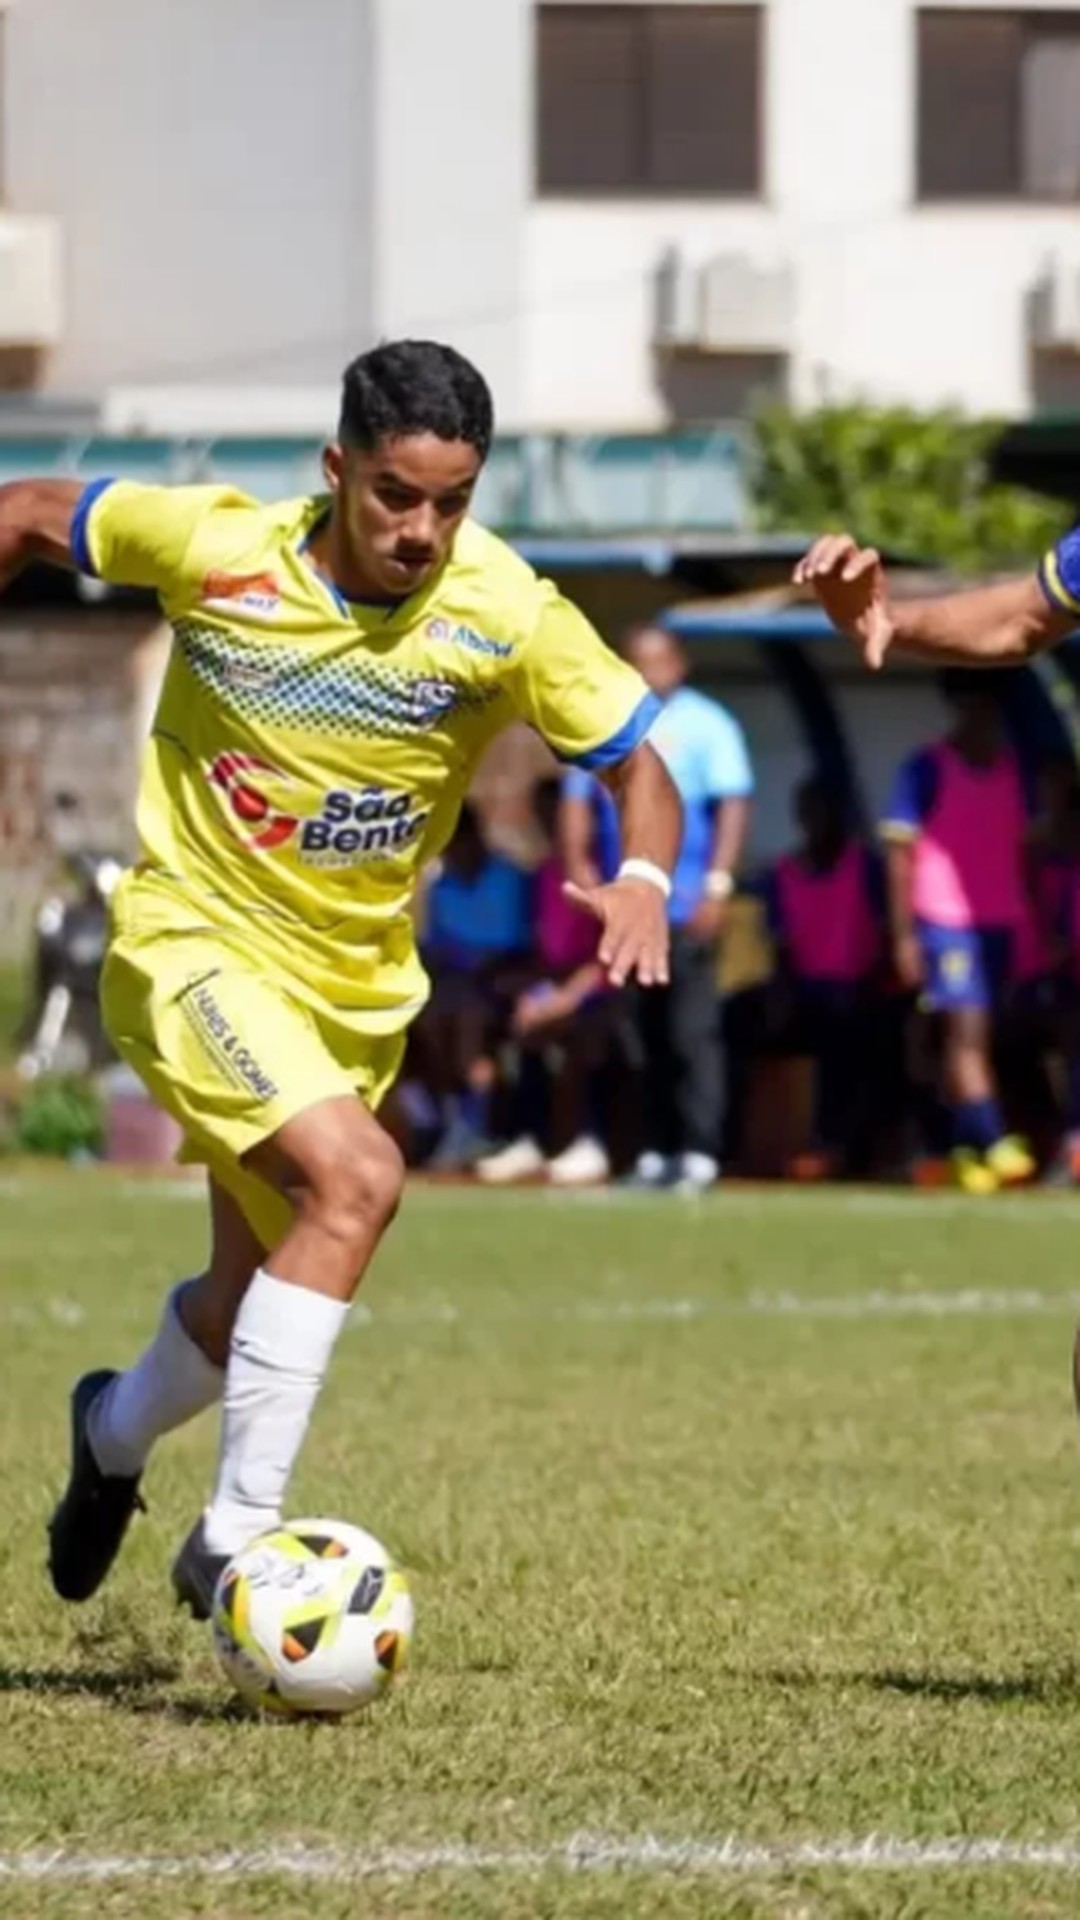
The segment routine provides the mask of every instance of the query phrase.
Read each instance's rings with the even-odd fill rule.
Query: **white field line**
[[[680,1325],[709,1319],[776,1318],[797,1321],[863,1321],[985,1318],[1000,1320],[1048,1315],[1075,1316],[1078,1307],[1074,1294],[1064,1291],[962,1289],[957,1291],[873,1291],[830,1297],[781,1292],[734,1299],[693,1297],[681,1298],[600,1299],[562,1305],[502,1298],[485,1305],[463,1307],[449,1300],[417,1300],[374,1307],[361,1299],[355,1302],[346,1325],[355,1332],[377,1325],[393,1328],[531,1323],[574,1325]],[[0,1326],[31,1328],[45,1325],[74,1331],[88,1323],[87,1311],[75,1300],[59,1296],[0,1303]]]
[[[356,1329],[371,1326],[488,1324],[523,1320],[553,1324],[680,1324],[710,1318],[769,1318],[845,1320],[984,1318],[1001,1319],[1076,1312],[1075,1295],[1066,1291],[964,1289],[955,1291],[872,1291],[832,1297],[792,1293],[752,1294],[742,1299],[692,1297],[680,1298],[603,1299],[562,1305],[504,1298],[484,1306],[463,1307],[443,1299],[373,1307],[359,1299],[353,1306],[349,1323]]]
[[[873,1834],[868,1837],[761,1843],[730,1837],[709,1841],[669,1841],[650,1836],[619,1838],[583,1835],[548,1846],[499,1848],[465,1844],[357,1849],[295,1847],[189,1855],[120,1854],[90,1855],[58,1851],[0,1855],[0,1882],[65,1882],[164,1881],[193,1876],[224,1880],[282,1877],[296,1880],[346,1883],[376,1878],[407,1880],[435,1874],[502,1874],[644,1872],[703,1877],[746,1874],[789,1874],[823,1870],[920,1872],[1028,1869],[1080,1874],[1080,1840],[1013,1841],[1000,1838],[952,1838],[905,1840]]]

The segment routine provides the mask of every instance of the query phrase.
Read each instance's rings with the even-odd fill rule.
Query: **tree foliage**
[[[945,410],[924,414],[905,408],[879,409],[861,405],[831,406],[803,413],[770,403],[759,410],[754,421],[756,443],[752,486],[757,523],[763,531],[822,531],[848,529],[860,542],[963,572],[976,573],[1027,567],[1069,525],[1069,509],[1015,487],[992,484],[988,476],[988,455],[1003,423]]]

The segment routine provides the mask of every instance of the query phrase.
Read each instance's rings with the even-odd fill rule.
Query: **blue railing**
[[[654,434],[526,434],[501,436],[495,443],[478,492],[476,513],[489,525],[508,531],[539,533],[611,533],[668,529],[728,531],[747,525],[745,440],[739,429],[727,426]],[[313,438],[267,437],[176,438],[0,434],[0,481],[48,474],[91,478],[113,475],[154,482],[216,481],[232,484],[263,499],[284,498],[319,488],[321,442]]]

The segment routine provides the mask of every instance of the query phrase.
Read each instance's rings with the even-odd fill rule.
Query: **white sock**
[[[184,1330],[176,1305],[186,1282],[174,1289],[167,1299],[155,1339],[131,1368],[116,1377],[92,1404],[88,1422],[88,1439],[98,1465],[104,1474],[131,1477],[140,1473],[157,1438],[181,1425],[221,1399],[225,1381],[224,1371],[212,1363]]]
[[[278,1280],[261,1267],[256,1271],[236,1319],[227,1364],[220,1454],[214,1494],[203,1516],[204,1541],[210,1552],[231,1554],[280,1522],[282,1499],[334,1347],[348,1312],[347,1304],[299,1286]]]

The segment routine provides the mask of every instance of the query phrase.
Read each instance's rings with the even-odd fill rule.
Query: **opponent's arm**
[[[895,602],[890,599],[885,572],[875,549],[860,549],[849,535],[828,535],[817,541],[794,569],[794,583],[810,586],[832,622],[856,643],[868,668],[879,669],[893,648],[940,665],[996,666],[1023,663],[1040,651],[1057,644],[1080,625],[1080,598],[1071,606],[1072,592],[1057,579],[1055,558],[1068,550],[1070,580],[1080,569],[1080,542],[1070,535],[1044,563],[1042,571],[994,585],[931,599]]]
[[[624,863],[612,882],[587,888],[568,881],[566,895],[602,921],[598,957],[613,985],[620,986],[633,975],[645,986],[667,983],[669,976],[669,945],[667,899],[682,836],[682,807],[678,792],[661,758],[645,741],[620,762],[597,771],[616,801]]]
[[[64,480],[30,479],[0,485],[0,591],[6,588],[28,564],[36,560],[67,567],[76,566],[72,545],[72,524],[75,510],[84,492],[82,482]]]

